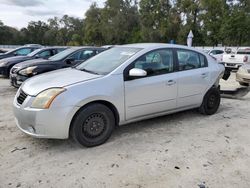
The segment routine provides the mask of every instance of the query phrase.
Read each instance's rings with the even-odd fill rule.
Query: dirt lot
[[[212,116],[203,116],[193,110],[128,125],[116,129],[111,139],[104,145],[93,148],[83,148],[69,140],[48,140],[34,139],[22,133],[14,124],[11,104],[16,90],[11,88],[7,79],[0,78],[0,187],[81,187],[85,188],[114,187],[142,188],[147,187],[200,188],[208,187],[212,188],[233,187],[250,188],[250,171],[249,167],[250,161],[250,93],[242,98],[238,94],[237,99],[223,98],[221,106],[217,114]],[[232,89],[238,86],[233,76],[228,83],[222,83],[224,89]]]

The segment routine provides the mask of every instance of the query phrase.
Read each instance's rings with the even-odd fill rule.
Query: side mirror
[[[37,54],[38,55],[35,55],[36,60],[37,59],[41,57]]]
[[[68,58],[70,59],[66,59],[66,64],[71,64],[75,61],[74,60],[73,58]]]
[[[129,71],[129,76],[134,77],[142,77],[147,76],[147,72],[144,70],[136,68],[134,68]]]

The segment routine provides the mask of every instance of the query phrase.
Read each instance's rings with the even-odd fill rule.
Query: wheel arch
[[[77,110],[77,111],[74,115],[70,123],[69,134],[70,135],[72,127],[72,125],[76,116],[82,109],[87,107],[88,105],[95,104],[102,104],[109,108],[113,113],[114,114],[116,126],[118,126],[120,121],[120,118],[119,113],[116,107],[115,106],[115,105],[108,101],[104,100],[94,100],[96,101],[92,101],[85,104]]]

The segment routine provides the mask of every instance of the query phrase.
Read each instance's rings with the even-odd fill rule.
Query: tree
[[[139,24],[139,16],[138,12],[137,1],[133,0],[107,0],[103,9],[101,13],[102,17],[101,16],[102,30],[102,34],[104,38],[104,42],[107,44],[122,44],[127,43],[132,41],[135,42],[134,35],[138,38]]]
[[[175,11],[171,12],[171,8],[170,1],[168,0],[141,0],[140,3],[140,13],[141,27],[142,25],[141,32],[143,40],[143,41],[148,42],[168,42],[172,37],[171,35],[173,32],[178,33],[178,28],[174,27],[174,23],[179,22],[178,16]],[[174,19],[171,21],[172,17]]]
[[[101,45],[104,44],[104,38],[102,33],[101,22],[101,9],[97,7],[97,3],[93,3],[88,10],[85,15],[86,16],[84,24],[84,43],[92,45],[93,44],[97,45]]]

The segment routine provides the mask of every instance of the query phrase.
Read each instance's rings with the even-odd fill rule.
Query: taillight
[[[244,63],[248,62],[248,56],[244,56],[243,61]]]

